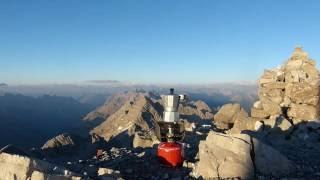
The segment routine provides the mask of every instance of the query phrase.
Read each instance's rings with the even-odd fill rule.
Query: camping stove
[[[174,89],[170,89],[170,94],[161,96],[164,108],[163,116],[162,120],[157,122],[156,129],[156,134],[158,138],[161,142],[158,146],[157,155],[160,161],[164,164],[171,167],[181,166],[183,162],[184,150],[183,144],[181,142],[184,138],[184,125],[182,120],[181,122],[178,110],[180,102],[186,101],[186,95],[178,95],[174,94]]]

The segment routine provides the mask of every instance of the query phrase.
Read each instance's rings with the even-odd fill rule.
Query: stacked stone
[[[319,73],[316,67],[315,61],[308,58],[308,54],[303,51],[301,47],[297,47],[293,53],[292,57],[281,67],[271,70],[266,70],[259,80],[259,101],[256,102],[251,110],[251,116],[254,117],[267,119],[271,117],[276,117],[281,115],[290,119],[295,123],[298,123],[302,121],[319,119]]]

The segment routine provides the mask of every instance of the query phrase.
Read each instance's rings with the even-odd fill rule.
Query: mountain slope
[[[39,146],[49,138],[62,132],[65,132],[77,126],[81,123],[81,119],[90,109],[89,107],[76,101],[72,98],[61,97],[57,96],[49,96],[47,95],[35,98],[21,95],[6,94],[0,97],[0,146],[4,146],[8,144],[14,144],[26,147]]]
[[[113,114],[102,123],[91,131],[92,134],[96,134],[102,137],[107,141],[123,133],[127,132],[129,136],[133,135],[135,128],[139,127],[145,130],[148,130],[154,127],[154,123],[160,119],[159,113],[154,106],[154,103],[147,97],[139,93],[132,101],[127,101],[117,112]]]
[[[108,98],[104,104],[93,111],[87,114],[83,119],[85,121],[93,121],[101,119],[104,120],[121,108],[127,101],[133,99],[136,95],[137,97],[137,93],[132,92],[128,92],[126,93],[119,93],[115,94]]]

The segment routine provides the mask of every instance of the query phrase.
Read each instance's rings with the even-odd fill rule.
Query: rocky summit
[[[256,102],[251,110],[251,116],[259,118],[269,118],[272,116],[277,116],[282,115],[289,118],[296,124],[302,121],[314,120],[319,118],[319,73],[316,67],[316,62],[308,57],[307,53],[303,51],[301,47],[297,47],[291,57],[283,66],[272,70],[266,70],[259,80],[259,101]]]
[[[256,179],[260,173],[261,177],[266,176],[276,178],[283,178],[295,173],[296,168],[293,162],[276,150],[270,146],[265,144],[258,140],[246,134],[228,134],[218,133],[211,131],[208,135],[206,141],[201,141],[199,147],[199,161],[196,165],[193,171],[193,175],[194,177],[225,179],[229,178],[250,179]]]
[[[63,133],[48,140],[43,146],[27,150],[22,150],[13,146],[7,146],[0,150],[0,179],[33,179],[37,180],[54,179],[159,179],[257,179],[261,180],[276,179],[320,179],[320,161],[318,157],[320,153],[319,76],[315,61],[309,58],[307,53],[300,46],[294,50],[292,55],[283,65],[271,70],[265,70],[258,81],[259,88],[257,101],[252,105],[251,112],[247,112],[240,104],[233,101],[220,107],[216,113],[203,101],[195,99],[187,102],[181,102],[178,110],[185,127],[185,136],[183,141],[184,153],[184,161],[182,167],[170,168],[158,162],[156,148],[159,143],[155,135],[155,124],[162,119],[164,107],[158,94],[145,92],[132,92],[118,93],[108,98],[105,103],[88,114],[84,119],[86,123],[90,123],[89,130],[84,133]]]
[[[271,70],[265,70],[263,74],[258,81],[259,88],[258,95],[259,99],[254,103],[250,114],[243,112],[238,104],[227,104],[220,108],[214,118],[214,123],[222,134],[213,134],[208,136],[206,141],[200,142],[199,151],[199,156],[200,160],[197,167],[194,171],[194,175],[205,177],[213,177],[222,178],[239,177],[243,179],[301,178],[318,179],[320,170],[319,166],[320,162],[315,155],[320,153],[319,97],[320,83],[319,73],[316,67],[315,61],[309,58],[307,53],[303,51],[301,47],[297,47],[294,51],[292,55],[283,65]],[[233,174],[227,171],[224,167],[237,167],[238,173]],[[247,161],[248,157],[253,163],[253,169]],[[203,170],[208,165],[215,168]],[[243,153],[246,152],[243,147],[249,149],[250,153]],[[242,155],[237,151],[241,150]],[[220,144],[220,140],[225,142]],[[228,143],[233,143],[229,147]],[[203,157],[211,157],[210,159]]]

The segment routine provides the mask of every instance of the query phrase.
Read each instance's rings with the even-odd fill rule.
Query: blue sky
[[[98,0],[94,1],[66,0],[52,0],[26,1],[0,0],[0,82],[5,82],[9,84],[39,84],[62,83],[76,83],[88,80],[116,80],[128,82],[147,83],[191,83],[189,84],[224,82],[255,81],[261,74],[263,69],[275,67],[283,63],[290,55],[296,45],[302,45],[312,58],[320,60],[320,1],[299,0],[263,0],[259,1],[213,0],[176,0]]]

